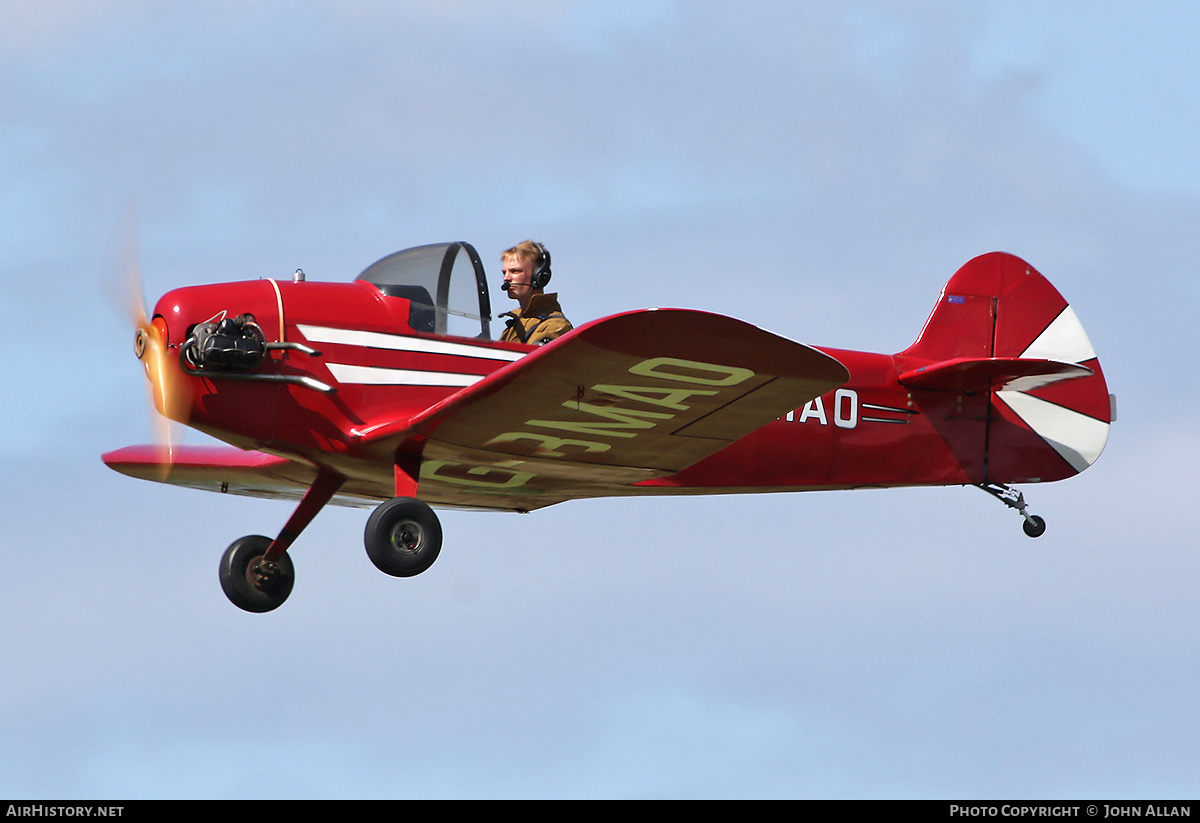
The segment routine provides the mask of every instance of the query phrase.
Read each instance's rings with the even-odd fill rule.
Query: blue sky
[[[0,795],[38,797],[1196,797],[1200,719],[1194,696],[1200,638],[1191,469],[1198,457],[1191,358],[1200,184],[1193,137],[1200,128],[1200,13],[1189,3],[878,2],[748,3],[606,2],[278,3],[8,0],[0,11],[0,362],[6,540],[0,555]],[[1050,530],[1029,542],[1012,513],[971,488],[569,503],[527,516],[445,512],[446,548],[430,573],[405,581],[379,575],[361,549],[365,511],[326,509],[295,546],[297,589],[278,613],[245,615],[224,600],[215,574],[222,549],[241,534],[276,533],[291,508],[136,482],[105,469],[98,454],[151,436],[129,328],[105,300],[104,272],[119,214],[135,201],[148,299],[179,285],[305,272],[313,279],[345,280],[391,250],[453,238],[472,241],[490,266],[500,250],[531,235],[551,248],[564,307],[576,323],[633,307],[677,305],[724,312],[809,344],[894,352],[913,340],[943,283],[967,259],[995,248],[1025,256],[1065,294],[1086,326],[1119,402],[1119,418],[1101,462],[1075,480],[1024,489]]]

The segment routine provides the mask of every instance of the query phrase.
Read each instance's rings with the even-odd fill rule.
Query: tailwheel
[[[1046,531],[1046,524],[1044,519],[1037,515],[1031,515],[1024,520],[1023,529],[1026,535],[1032,538],[1040,537]]]
[[[364,539],[367,554],[377,568],[387,574],[399,577],[415,576],[428,569],[436,559],[440,551],[442,540],[441,526],[437,516],[427,504],[415,498],[397,497],[378,506],[367,521]]]
[[[285,553],[274,560],[265,560],[264,555],[272,543],[271,539],[260,535],[242,537],[230,545],[223,555],[220,566],[220,582],[225,594],[234,605],[248,612],[260,613],[270,611],[282,605],[291,592],[294,582],[294,568],[290,557]]]
[[[1016,510],[1024,518],[1022,526],[1024,533],[1031,538],[1038,538],[1046,532],[1046,522],[1042,517],[1030,514],[1027,509],[1023,493],[1004,484],[992,483],[978,484],[979,488],[995,497],[1007,506]]]

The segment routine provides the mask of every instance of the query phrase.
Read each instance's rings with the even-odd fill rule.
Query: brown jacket
[[[573,326],[563,313],[555,294],[533,294],[526,310],[517,309],[499,316],[509,318],[506,328],[500,338],[501,341],[519,342],[540,345],[571,330]]]

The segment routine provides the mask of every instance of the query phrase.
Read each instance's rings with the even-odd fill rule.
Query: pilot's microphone
[[[510,290],[512,283],[508,281],[502,282],[501,289],[502,291],[507,292]]]

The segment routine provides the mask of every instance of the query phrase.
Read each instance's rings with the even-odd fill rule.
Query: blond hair
[[[508,249],[501,254],[501,260],[502,262],[512,257],[516,257],[523,262],[535,261],[544,256],[545,251],[544,246],[531,240],[526,240]]]

